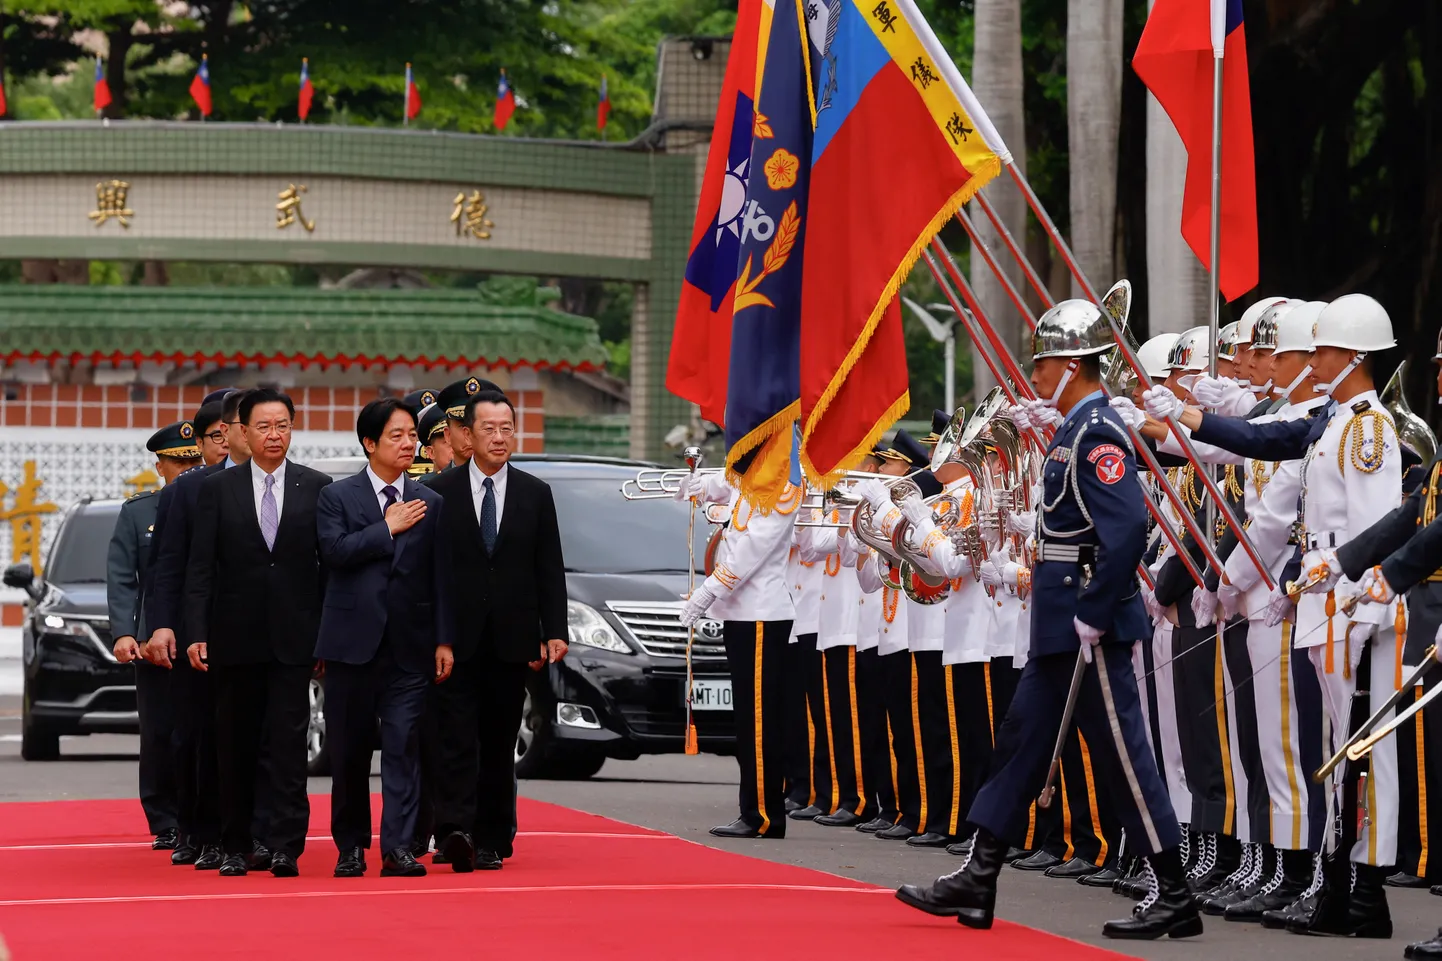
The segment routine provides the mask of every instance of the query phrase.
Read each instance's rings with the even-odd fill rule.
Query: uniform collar
[[[1091,405],[1095,401],[1104,400],[1104,393],[1100,390],[1096,390],[1082,398],[1068,413],[1063,420],[1061,427],[1063,430],[1074,421],[1079,419]]]

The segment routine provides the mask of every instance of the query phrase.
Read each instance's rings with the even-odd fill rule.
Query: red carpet
[[[949,920],[928,918],[896,902],[887,891],[844,878],[707,848],[675,837],[549,804],[522,799],[517,854],[502,871],[458,875],[442,867],[423,879],[381,879],[374,848],[365,880],[330,878],[336,852],[327,835],[328,796],[312,798],[312,836],[297,879],[279,880],[264,872],[236,880],[169,865],[167,853],[149,851],[134,800],[0,804],[0,928],[15,961],[167,961],[171,958],[377,961],[411,957],[522,957],[529,961],[647,961],[658,958],[698,961],[792,957],[865,957],[873,961],[947,957],[959,951],[980,951],[988,961],[1037,961],[1063,954],[1077,961],[1115,961],[1123,956],[1001,921],[992,932],[969,932]]]

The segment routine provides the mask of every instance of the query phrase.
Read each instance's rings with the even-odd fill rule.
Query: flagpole
[[[411,64],[407,62],[406,66],[405,81],[403,85],[403,127],[408,127],[409,115],[409,98],[411,82]]]
[[[1219,339],[1219,317],[1220,301],[1219,278],[1220,233],[1222,109],[1223,75],[1223,57],[1221,51],[1214,49],[1213,69],[1211,182],[1209,308],[1209,373],[1214,379],[1217,375],[1220,350]],[[1216,529],[1217,507],[1215,498],[1208,498],[1206,504],[1206,527],[1209,537]],[[1220,617],[1215,621],[1219,644],[1225,628],[1225,617]],[[1219,476],[1218,467],[1209,464],[1207,468],[1214,480]]]

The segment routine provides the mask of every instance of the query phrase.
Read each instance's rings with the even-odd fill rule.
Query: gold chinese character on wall
[[[131,478],[124,479],[123,482],[127,487],[132,488],[128,496],[150,490],[160,490],[162,486],[160,478],[153,469],[147,468]]]
[[[97,209],[88,213],[88,218],[94,221],[97,229],[111,219],[117,220],[122,228],[129,229],[129,217],[134,217],[134,211],[127,206],[129,182],[114,179],[96,184]]]
[[[487,240],[491,238],[490,230],[494,228],[494,223],[486,217],[488,209],[483,193],[478,189],[474,189],[468,197],[464,190],[458,193],[453,201],[454,209],[449,219],[455,225],[457,236],[470,236],[476,239]]]
[[[34,459],[23,462],[23,479],[19,486],[12,491],[4,482],[0,482],[0,521],[9,521],[11,526],[12,546],[11,564],[27,561],[38,576],[41,571],[41,515],[55,513],[59,508],[52,502],[40,502],[37,496],[44,482],[36,476],[36,465]],[[13,499],[7,508],[3,501],[13,493]]]
[[[277,218],[276,229],[285,229],[298,221],[307,232],[313,232],[315,228],[315,221],[306,219],[301,208],[302,201],[300,195],[308,190],[305,185],[290,184],[287,188],[281,191],[278,196],[279,203],[276,204]]]

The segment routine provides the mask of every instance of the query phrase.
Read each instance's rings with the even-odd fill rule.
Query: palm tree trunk
[[[1121,103],[1121,78],[1123,43],[1123,0],[1068,0],[1067,41],[1067,89],[1071,246],[1086,276],[1098,291],[1106,290],[1116,279],[1116,184]],[[1080,283],[1072,281],[1072,297],[1084,297]]]

